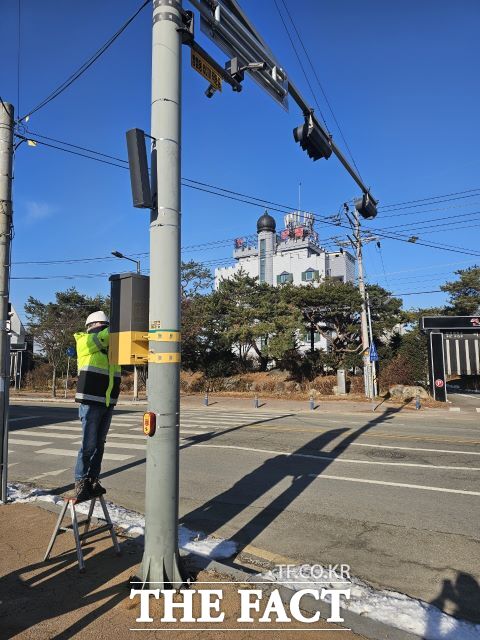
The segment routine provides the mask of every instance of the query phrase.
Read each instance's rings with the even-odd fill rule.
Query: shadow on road
[[[344,428],[330,430],[321,434],[288,455],[278,455],[267,460],[235,483],[228,489],[187,514],[181,519],[183,524],[196,527],[208,534],[212,534],[237,516],[256,501],[267,494],[278,485],[290,479],[290,485],[271,501],[268,506],[261,508],[253,518],[236,532],[233,537],[240,551],[248,545],[276,519],[277,515],[287,509],[312,483],[320,475],[347,449],[349,445],[375,426],[390,421],[402,408],[388,408],[384,413],[370,420],[362,427],[350,433],[339,442],[332,451],[325,452],[325,447],[350,429]],[[321,459],[315,460],[315,454],[322,455]],[[295,457],[301,455],[310,456],[303,458]],[[328,455],[328,460],[322,458]]]
[[[207,432],[193,436],[188,437],[189,442],[180,446],[180,450],[201,442],[205,442],[225,434],[229,433],[251,426],[287,417],[291,417],[294,414],[285,414],[285,415],[268,418],[261,420],[252,421],[223,430],[219,432]],[[118,474],[138,466],[145,464],[147,458],[142,458],[126,464],[121,465],[102,473],[100,478],[104,479]],[[59,486],[50,490],[54,495],[61,495],[73,489],[74,485],[73,481],[65,485]],[[73,465],[72,472],[73,474]]]
[[[476,579],[470,574],[463,572],[458,572],[454,583],[449,579],[443,580],[442,588],[439,595],[430,603],[443,612],[449,604],[448,612],[455,617],[464,620],[468,620],[476,623],[480,623],[480,587]],[[458,630],[449,631],[442,627],[439,617],[434,611],[430,611],[428,619],[424,638],[428,639],[433,638],[442,638],[442,640],[455,640],[460,637]]]
[[[10,405],[9,414],[9,432],[13,433],[16,432],[44,426],[49,426],[53,424],[73,421],[78,419],[78,406],[68,407],[38,406],[16,403]]]

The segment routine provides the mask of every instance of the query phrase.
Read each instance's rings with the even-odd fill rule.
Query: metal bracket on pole
[[[181,362],[181,354],[178,352],[161,352],[159,353],[149,353],[148,358],[148,363],[165,364],[175,364]]]
[[[154,16],[153,19],[153,24],[154,24],[161,21],[167,20],[176,24],[180,27],[183,27],[183,23],[181,19],[179,19],[176,15],[169,12],[162,12],[164,13],[159,13]]]
[[[148,335],[142,336],[150,341],[167,342],[181,342],[181,332],[177,331],[151,331]]]
[[[242,87],[241,83],[235,78],[225,69],[214,60],[193,38],[190,42],[183,42],[186,44],[194,51],[204,58],[207,63],[219,74],[224,81],[232,87],[233,91],[239,92],[242,91]]]

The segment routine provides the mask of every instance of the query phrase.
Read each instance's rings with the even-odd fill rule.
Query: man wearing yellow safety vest
[[[75,469],[75,497],[78,502],[105,493],[105,489],[100,485],[99,478],[105,443],[113,412],[119,393],[121,370],[119,366],[110,364],[108,357],[109,335],[109,320],[103,311],[96,311],[88,316],[85,323],[86,332],[75,333],[78,368],[78,379],[75,400],[80,403],[79,416],[82,423],[83,437]]]

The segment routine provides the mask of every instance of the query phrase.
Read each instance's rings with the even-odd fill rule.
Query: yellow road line
[[[241,553],[250,554],[254,556],[270,562],[273,564],[295,564],[295,560],[257,547],[253,545],[246,545],[241,551]]]
[[[413,436],[401,434],[388,434],[384,432],[370,432],[368,433],[362,433],[358,438],[371,437],[369,438],[394,439],[401,439],[422,441],[429,442],[443,442],[461,444],[473,444],[480,445],[480,440],[453,439],[441,436],[432,437],[422,436]],[[323,429],[302,429],[285,427],[257,426],[252,426],[249,428],[253,430],[270,431],[283,431],[305,433],[315,434],[328,433],[328,432],[336,429],[336,427]],[[345,430],[353,433],[357,430],[352,428],[348,428]],[[340,435],[344,436],[345,432]]]

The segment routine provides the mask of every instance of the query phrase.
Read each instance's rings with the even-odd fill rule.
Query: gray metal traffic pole
[[[369,358],[369,343],[367,319],[366,304],[366,293],[364,281],[363,266],[362,243],[360,227],[359,213],[355,207],[354,217],[355,215],[355,238],[357,258],[358,268],[358,284],[362,300],[361,315],[361,331],[364,372],[365,393],[366,397],[372,397],[371,380],[371,370]]]
[[[67,396],[68,382],[69,372],[70,360],[70,356],[67,356],[67,370],[65,384],[64,397],[66,400]]]
[[[8,314],[11,242],[12,204],[13,143],[14,115],[14,106],[3,101],[0,105],[0,430],[1,500],[4,504],[7,500],[8,450],[8,421],[10,368],[9,339],[7,323],[8,319]]]
[[[376,365],[375,361],[371,361],[370,364],[371,371],[372,389],[372,396],[374,399],[377,395],[377,382]],[[371,315],[370,305],[368,293],[366,293],[366,302],[367,310],[368,326],[370,345],[374,344],[373,343],[373,333]]]
[[[138,372],[137,365],[134,365],[133,387],[133,399],[134,401],[138,400]]]
[[[150,264],[148,402],[149,411],[156,413],[156,433],[147,440],[145,512],[145,546],[142,564],[142,579],[145,584],[155,582],[155,588],[164,588],[177,583],[177,587],[183,583],[178,547],[179,452],[180,384],[179,342],[164,341],[164,332],[180,332],[180,198],[181,156],[180,142],[181,124],[181,56],[182,38],[178,29],[181,25],[181,1],[175,0],[170,3],[153,2],[152,84],[151,133],[156,145],[152,154],[152,188],[154,203],[150,221]]]

